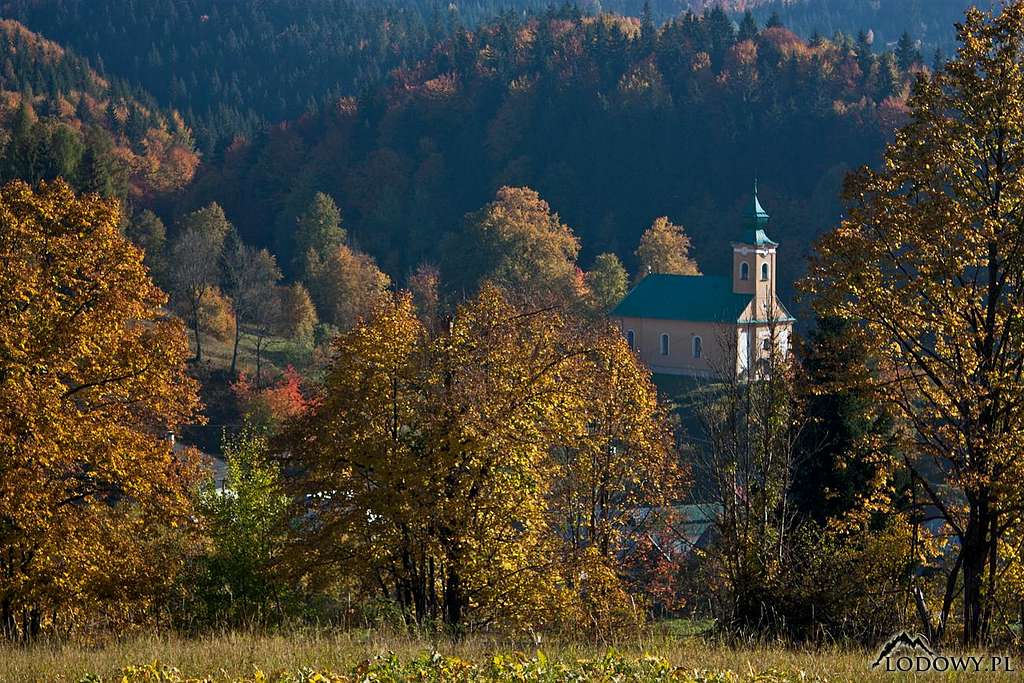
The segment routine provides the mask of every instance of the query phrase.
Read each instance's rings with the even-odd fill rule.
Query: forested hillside
[[[954,23],[962,21],[965,10],[974,5],[988,10],[998,4],[993,0],[876,0],[872,2],[864,0],[766,0],[755,8],[754,15],[764,20],[776,13],[788,27],[804,36],[815,34],[830,35],[837,31],[852,33],[871,30],[877,45],[883,48],[896,43],[904,32],[921,41],[929,53],[939,48],[948,57],[953,52],[955,34],[952,28]]]
[[[703,642],[730,645],[735,662],[692,677],[739,681],[764,643],[849,652],[865,672],[867,648],[934,672],[969,671],[944,655],[992,650],[990,673],[1024,647],[1024,90],[1024,0],[1013,0],[994,15],[970,9],[955,28],[959,48],[948,61],[933,55],[963,5],[953,0],[729,0],[585,0],[550,8],[529,0],[0,0],[0,453],[0,680],[182,679],[159,663],[122,672],[7,673],[14,655],[67,660],[68,643],[105,649],[120,663],[168,661],[123,636],[192,638],[227,680],[230,659],[206,644],[208,634],[271,633],[280,654],[301,640],[324,654],[347,642],[371,657],[395,633],[430,641],[428,679],[472,678],[476,664],[448,659],[437,649],[553,642],[572,654],[611,642],[637,653],[663,638],[677,652]],[[475,650],[493,674],[558,678],[558,664]],[[259,680],[291,680],[283,671],[235,638],[228,647]],[[392,654],[359,663],[355,671],[405,681],[414,672]],[[580,680],[640,669],[601,652]],[[636,680],[676,676],[668,663],[645,657]],[[930,656],[910,656],[912,631]]]
[[[62,47],[30,31],[15,21],[0,20],[0,115],[3,132],[0,159],[0,180],[22,179],[32,181],[62,177],[78,189],[124,198],[146,198],[180,189],[191,180],[198,164],[189,129],[177,113],[163,108],[141,90],[101,77],[83,60],[65,51]]]
[[[784,244],[783,281],[791,281],[806,245],[838,216],[837,196],[844,173],[862,163],[876,163],[884,141],[905,113],[904,101],[918,57],[912,50],[876,55],[868,45],[822,40],[811,44],[782,27],[760,28],[746,21],[737,34],[723,11],[680,18],[656,30],[653,24],[605,15],[594,19],[565,10],[523,23],[501,21],[447,40],[419,65],[397,71],[391,83],[360,98],[342,98],[318,113],[231,146],[192,186],[185,210],[218,200],[247,240],[288,253],[296,216],[319,190],[332,196],[341,208],[350,237],[400,280],[423,260],[441,264],[447,273],[458,273],[460,265],[446,260],[444,234],[459,232],[463,215],[489,201],[502,184],[535,188],[581,239],[584,267],[600,252],[615,251],[630,265],[641,232],[662,214],[683,225],[693,240],[693,254],[706,273],[722,271],[728,251],[728,227],[737,224],[757,175],[763,201],[773,217],[772,235]]]
[[[693,9],[699,13],[718,6],[725,7],[734,23],[742,23],[742,11],[753,8],[762,24],[777,10],[786,25],[808,40],[815,31],[830,37],[836,30],[852,35],[873,29],[878,50],[908,30],[914,39],[925,38],[925,49],[952,41],[951,23],[961,17],[968,0],[883,0],[879,2],[806,0],[796,3],[761,0],[572,0],[464,0],[446,3],[435,0],[277,0],[223,3],[212,0],[7,0],[0,5],[3,16],[17,19],[33,30],[74,49],[95,62],[101,73],[139,84],[168,105],[178,108],[195,132],[199,148],[208,152],[238,133],[249,135],[269,124],[292,119],[349,95],[355,95],[382,82],[395,67],[414,67],[439,42],[461,28],[473,28],[501,17],[513,22],[554,7],[571,6],[585,15],[609,12],[640,18],[648,6],[652,20],[660,24]]]
[[[315,0],[297,3],[286,0],[223,3],[212,0],[14,0],[4,4],[3,13],[97,61],[106,71],[144,86],[156,96],[184,112],[204,150],[234,133],[255,131],[266,123],[295,117],[321,103],[358,91],[407,61],[413,63],[445,35],[457,17],[425,0],[409,4],[358,0]]]

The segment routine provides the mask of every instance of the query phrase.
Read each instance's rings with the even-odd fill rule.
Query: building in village
[[[651,273],[644,277],[612,311],[611,316],[619,325],[629,344],[655,373],[714,378],[735,371],[740,377],[749,377],[774,349],[783,355],[788,353],[794,320],[776,295],[777,245],[767,234],[770,218],[758,201],[756,183],[751,205],[732,245],[732,274],[727,277],[702,275],[697,276]]]

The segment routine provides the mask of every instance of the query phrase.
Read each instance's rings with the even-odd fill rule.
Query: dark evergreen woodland
[[[190,182],[198,164],[190,131],[177,113],[163,107],[142,90],[119,80],[110,81],[93,70],[89,63],[10,19],[0,21],[0,118],[0,181],[23,179],[33,182],[61,177],[80,190],[98,192],[106,196],[145,199],[177,190]]]
[[[436,44],[462,28],[473,28],[501,17],[514,22],[552,7],[572,6],[585,15],[609,12],[662,23],[690,11],[722,6],[737,27],[743,24],[743,11],[752,8],[759,23],[766,24],[777,10],[784,24],[807,39],[816,32],[828,36],[873,31],[876,51],[883,51],[906,31],[930,59],[935,45],[948,46],[952,40],[951,24],[962,16],[968,0],[803,0],[797,3],[762,0],[508,0],[268,0],[261,2],[219,2],[215,0],[8,0],[0,6],[1,13],[90,58],[102,73],[141,85],[165,103],[181,110],[204,152],[229,143],[236,133],[249,135],[264,127],[328,105],[343,95],[356,95],[386,79],[393,69],[412,66],[430,54]]]

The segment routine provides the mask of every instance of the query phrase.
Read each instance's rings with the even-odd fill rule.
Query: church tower
[[[723,226],[723,234],[734,233],[732,271],[730,275],[686,275],[652,273],[643,278],[609,314],[617,323],[629,346],[654,373],[702,377],[731,377],[757,380],[772,370],[770,363],[778,350],[783,358],[788,354],[794,319],[776,296],[778,244],[768,237],[769,216],[760,204],[755,180],[753,195],[742,222],[742,230]]]
[[[776,299],[776,256],[778,244],[769,238],[766,231],[769,224],[770,218],[759,202],[757,194],[757,184],[755,179],[752,201],[744,217],[742,231],[739,240],[732,243],[733,253],[732,291],[736,294],[754,295],[754,319],[765,319],[771,315]]]

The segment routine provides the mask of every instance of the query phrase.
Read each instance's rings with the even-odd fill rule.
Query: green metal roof
[[[776,246],[779,244],[773,241],[769,238],[764,230],[759,229],[757,230],[749,231],[745,232],[744,243],[760,246],[767,245]]]
[[[759,221],[763,219],[765,223],[769,220],[769,216],[765,210],[762,207],[759,202],[757,194],[757,182],[755,177],[754,184],[752,213],[754,218],[755,218]]]
[[[612,316],[625,317],[694,321],[703,322],[736,322],[753,297],[749,294],[733,294],[731,278],[715,276],[690,276],[666,274],[649,274],[634,287],[612,312]]]
[[[766,229],[770,221],[770,217],[760,204],[757,194],[757,182],[755,178],[752,204],[745,216],[744,227],[740,242],[745,244],[778,246],[778,244],[767,236]]]

